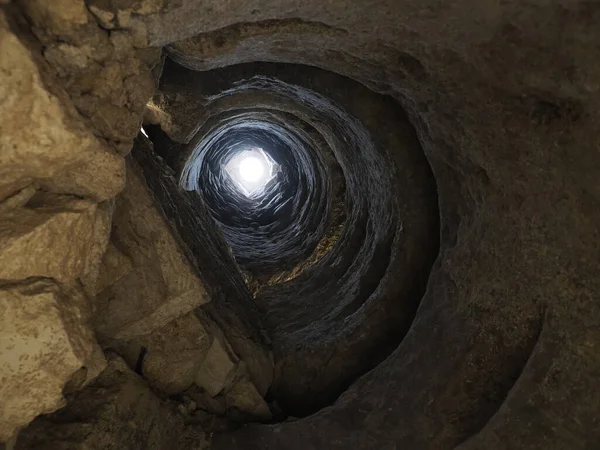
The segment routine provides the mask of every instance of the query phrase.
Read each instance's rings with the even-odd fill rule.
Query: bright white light
[[[249,147],[235,154],[225,166],[225,170],[229,175],[239,190],[247,197],[252,197],[262,190],[275,175],[278,169],[276,164],[268,154],[262,149],[258,147]]]
[[[243,180],[249,182],[255,182],[259,180],[264,176],[265,170],[264,163],[257,158],[252,156],[248,156],[240,161],[239,170],[240,175]]]

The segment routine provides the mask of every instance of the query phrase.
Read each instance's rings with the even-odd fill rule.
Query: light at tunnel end
[[[225,171],[235,183],[236,186],[245,196],[250,197],[259,193],[275,175],[276,170],[274,161],[262,148],[256,147],[251,148],[240,151],[231,158],[225,167]]]

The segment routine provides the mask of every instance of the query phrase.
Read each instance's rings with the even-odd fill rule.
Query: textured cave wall
[[[583,448],[599,441],[594,416],[599,400],[594,390],[600,362],[597,352],[598,232],[598,80],[599,11],[597,3],[532,1],[506,4],[487,2],[334,2],[326,4],[264,1],[257,4],[228,4],[226,10],[190,3],[147,21],[153,41],[164,43],[198,33],[200,37],[172,45],[173,55],[197,55],[197,68],[208,68],[257,59],[310,64],[351,76],[395,97],[409,113],[437,179],[441,218],[441,251],[410,333],[387,360],[349,389],[335,405],[307,419],[271,427],[251,427],[236,435],[223,435],[216,448],[361,448],[449,448],[461,444],[465,448]]]
[[[276,376],[269,395],[289,414],[295,416],[307,415],[331,403],[351,382],[381,361],[398,343],[409,328],[437,251],[438,215],[434,181],[413,130],[398,105],[388,97],[376,94],[351,79],[310,67],[276,64],[248,64],[202,73],[188,70],[168,61],[151,108],[159,109],[163,118],[161,124],[173,138],[190,142],[181,152],[191,154],[181,177],[186,180],[199,169],[185,170],[194,160],[205,130],[214,122],[228,124],[226,115],[250,121],[271,121],[309,130],[318,137],[310,150],[283,149],[280,153],[313,152],[320,158],[332,158],[336,163],[332,170],[320,170],[311,160],[295,162],[301,172],[316,167],[309,179],[315,190],[314,196],[296,202],[307,207],[273,214],[273,227],[265,230],[253,224],[257,219],[250,215],[244,224],[244,210],[234,211],[236,221],[223,225],[235,256],[243,268],[258,276],[271,273],[273,266],[284,273],[256,291],[256,302],[261,308],[274,347]],[[204,197],[218,207],[220,202],[229,205],[230,199],[214,199],[204,190]],[[199,185],[211,185],[211,178],[201,174]],[[291,186],[299,196],[303,184],[298,181]],[[343,210],[341,223],[333,217],[337,210]],[[327,243],[322,250],[316,248],[315,239]],[[325,213],[318,208],[323,200],[327,201]],[[169,149],[173,153],[174,144],[157,143]],[[277,195],[286,196],[283,185]],[[175,163],[184,158],[171,156]],[[298,257],[303,263],[293,267]]]
[[[153,91],[151,69],[161,61],[155,47],[147,55],[140,48],[165,45],[172,58],[199,70],[258,60],[311,65],[353,78],[395,99],[408,113],[437,182],[441,231],[440,250],[425,293],[408,334],[388,358],[349,388],[334,405],[306,418],[268,426],[251,425],[239,431],[216,436],[212,446],[217,449],[310,448],[462,448],[594,448],[600,440],[597,419],[600,402],[597,386],[600,369],[598,318],[599,267],[600,79],[600,7],[596,2],[531,0],[507,3],[464,0],[453,2],[401,0],[303,2],[262,0],[254,2],[139,1],[132,5],[92,0],[87,3],[63,0],[50,9],[35,1],[11,2],[1,10],[13,18],[27,16],[21,30],[33,26],[33,36],[2,23],[2,127],[1,182],[2,218],[36,216],[35,227],[2,226],[2,244],[27,243],[6,253],[11,263],[36,254],[23,270],[2,275],[2,280],[25,280],[31,276],[48,277],[58,287],[42,290],[2,284],[3,304],[21,304],[24,296],[65,308],[77,294],[60,295],[61,286],[85,279],[97,272],[99,256],[88,265],[67,264],[59,270],[52,264],[66,255],[101,255],[110,235],[105,225],[98,250],[89,249],[84,237],[46,243],[24,229],[57,235],[47,218],[64,221],[58,228],[90,229],[89,213],[110,218],[108,203],[122,187],[123,164],[113,151],[126,153],[137,130],[144,105]],[[48,391],[49,406],[28,405],[27,414],[11,417],[0,441],[38,414],[61,406],[61,386],[86,362],[78,354]],[[65,209],[63,200],[32,195],[38,189],[85,198]],[[65,212],[48,214],[39,207],[58,204]],[[26,389],[18,378],[1,389]],[[91,26],[83,35],[72,31]]]

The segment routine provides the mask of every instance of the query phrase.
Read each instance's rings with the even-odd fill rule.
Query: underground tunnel
[[[599,413],[600,347],[598,296],[600,289],[600,63],[600,4],[583,0],[506,2],[384,0],[313,2],[158,0],[0,0],[0,450],[175,449],[179,450],[354,449],[462,450],[479,449],[600,449]]]

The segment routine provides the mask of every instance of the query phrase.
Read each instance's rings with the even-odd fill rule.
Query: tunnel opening
[[[241,192],[247,197],[254,198],[261,195],[264,191],[265,185],[273,179],[277,167],[267,153],[261,147],[248,147],[237,151],[226,164],[224,169]]]
[[[153,141],[157,153],[177,162],[172,165],[181,186],[187,191],[199,193],[227,242],[260,311],[273,344],[275,376],[266,398],[286,416],[307,416],[332,403],[356,378],[383,360],[406,332],[424,289],[426,276],[436,254],[438,229],[435,184],[415,134],[397,103],[372,91],[354,81],[329,72],[303,66],[260,63],[235,66],[204,72],[187,69],[179,57],[177,62],[167,60],[152,109],[162,109],[170,118],[170,124],[162,124],[168,143]],[[262,149],[274,168],[271,179],[254,195],[241,195],[231,175],[249,148]],[[176,98],[186,99],[185,117],[173,127],[183,108]],[[178,149],[179,156],[166,156],[164,148]],[[403,273],[392,281],[387,273]],[[190,110],[197,111],[195,119],[188,114]],[[386,128],[387,121],[393,121],[395,126]],[[411,181],[404,184],[401,173]],[[348,91],[355,93],[349,101]]]

